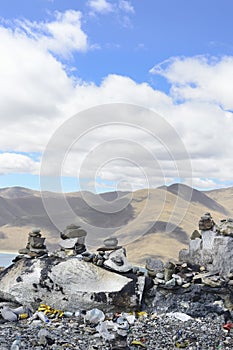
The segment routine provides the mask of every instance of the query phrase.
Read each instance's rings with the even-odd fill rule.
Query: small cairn
[[[158,287],[158,286],[165,289],[175,289],[178,287],[182,286],[182,288],[189,288],[194,277],[195,273],[192,269],[192,266],[186,263],[179,261],[169,261],[165,263],[159,259],[150,258],[146,260],[146,265],[145,265],[147,272],[148,276],[152,278],[155,286]]]
[[[63,232],[61,232],[60,236],[62,240],[59,243],[60,247],[62,251],[65,251],[66,255],[75,255],[80,254],[86,251],[85,240],[87,233],[86,231],[79,226],[75,225],[76,224],[72,224],[67,226]]]
[[[38,257],[43,256],[48,252],[46,247],[45,244],[45,240],[46,238],[41,236],[41,230],[38,228],[34,228],[28,235],[28,241],[26,247],[26,248],[21,249],[18,251],[22,258],[23,257],[26,255],[28,257],[34,258]]]
[[[122,246],[118,246],[118,239],[114,237],[111,237],[104,240],[104,246],[101,247],[97,249],[97,251],[102,252],[110,251],[114,251],[122,248]]]
[[[233,219],[231,218],[227,218],[229,219],[223,219],[221,220],[219,225],[218,228],[220,234],[224,236],[228,236],[233,237]]]
[[[206,231],[213,230],[215,226],[215,222],[214,222],[210,213],[205,213],[201,218],[199,221],[199,230],[204,231]]]
[[[132,267],[128,262],[126,255],[126,250],[122,246],[118,246],[118,242],[117,238],[113,237],[111,237],[104,240],[104,246],[101,247],[97,249],[97,253],[92,262],[99,266],[103,266],[117,272],[129,272],[132,268]]]

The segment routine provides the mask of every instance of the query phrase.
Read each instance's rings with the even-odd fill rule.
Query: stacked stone
[[[59,243],[60,246],[63,251],[68,255],[75,255],[80,254],[86,251],[85,240],[87,233],[86,231],[79,226],[78,226],[74,224],[70,224],[72,225],[68,225],[65,229],[60,235],[62,239]]]
[[[34,228],[28,235],[28,241],[26,246],[27,247],[19,250],[19,254],[24,255],[30,256],[31,258],[36,257],[42,256],[48,253],[45,245],[45,240],[46,238],[41,236],[40,229],[38,228]]]
[[[182,249],[179,254],[179,259],[184,262],[194,265],[199,265],[204,267],[207,271],[212,273],[217,271],[220,276],[226,276],[233,271],[233,219],[222,219],[218,227],[215,225],[210,214],[208,213],[201,218],[199,225],[199,229],[202,229],[201,234],[201,238],[197,237],[189,242],[189,246],[188,249]],[[215,280],[211,282],[212,284],[216,282]]]
[[[118,246],[118,242],[117,238],[113,237],[112,238],[108,238],[104,240],[104,246],[101,247],[97,249],[97,253],[94,258],[92,262],[98,266],[103,266],[105,261],[109,259],[109,256],[111,253],[112,252],[122,248],[121,246]]]
[[[122,246],[118,246],[118,242],[117,238],[113,237],[111,237],[104,240],[104,246],[101,247],[97,249],[97,253],[93,259],[93,263],[99,266],[103,266],[117,272],[126,272],[131,271],[132,267],[128,262],[126,255],[126,250]]]
[[[198,230],[194,230],[190,237],[190,240],[195,240],[197,238],[201,238],[201,235],[199,231]]]
[[[170,261],[164,264],[160,259],[149,258],[146,262],[146,267],[148,275],[153,279],[155,286],[161,286],[166,289],[171,289],[177,286],[181,286],[184,288],[188,288],[190,285],[194,275],[192,268],[185,263],[179,262],[174,263]]]
[[[218,229],[220,233],[221,234],[225,236],[228,236],[233,237],[233,219],[229,218],[227,219],[225,219],[221,220],[219,225]]]
[[[146,266],[145,266],[148,272],[148,275],[153,278],[156,277],[162,279],[164,278],[164,263],[160,259],[156,259],[150,258],[146,260]]]
[[[215,224],[215,222],[214,222],[210,213],[205,213],[201,218],[199,222],[199,230],[204,231],[214,230]]]
[[[180,286],[185,289],[191,287],[193,284],[204,285],[215,288],[216,287],[221,287],[227,283],[231,286],[233,285],[233,272],[224,277],[219,275],[219,271],[212,272],[206,271],[205,266],[194,265],[186,263],[179,262],[173,263],[174,262],[169,262],[164,265],[161,260],[148,259],[151,260],[146,264],[148,274],[153,280],[155,288],[160,288],[168,290],[178,290]]]

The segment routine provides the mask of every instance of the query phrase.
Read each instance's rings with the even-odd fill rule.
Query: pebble
[[[185,343],[187,350],[201,350],[232,349],[233,345],[232,330],[228,333],[224,332],[222,325],[224,321],[222,317],[214,314],[203,318],[191,319],[185,322],[172,318],[165,314],[157,315],[153,314],[142,318],[136,318],[133,324],[129,325],[129,329],[125,329],[123,333],[128,336],[119,340],[124,340],[128,347],[124,347],[124,349],[134,350],[143,348],[133,344],[141,343],[145,345],[148,350],[173,350]],[[116,339],[110,340],[106,340],[102,338],[93,325],[83,324],[83,320],[72,317],[59,320],[52,320],[48,326],[43,323],[35,325],[29,323],[28,320],[22,320],[15,323],[8,322],[4,324],[0,324],[0,337],[1,349],[9,349],[17,336],[21,335],[21,348],[25,350],[33,349],[42,350],[38,334],[49,332],[55,344],[47,345],[46,349],[54,349],[58,350],[63,349],[76,349],[78,350],[97,349],[101,350],[120,349],[117,345],[117,337],[121,336],[110,330],[109,332],[115,335]]]

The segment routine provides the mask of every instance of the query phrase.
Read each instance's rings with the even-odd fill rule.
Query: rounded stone
[[[104,240],[104,245],[107,247],[116,247],[118,244],[118,239],[114,237],[110,238],[108,238]]]

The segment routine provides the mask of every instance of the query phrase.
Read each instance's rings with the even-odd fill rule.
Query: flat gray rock
[[[110,271],[79,259],[75,257],[71,257],[64,260],[54,257],[48,257],[40,259],[22,259],[0,273],[0,299],[17,302],[21,304],[28,303],[33,306],[37,307],[40,300],[54,308],[69,311],[73,311],[79,309],[89,309],[95,307],[107,310],[113,309],[139,307],[144,287],[145,279],[140,279],[140,284],[135,275],[134,279]]]

